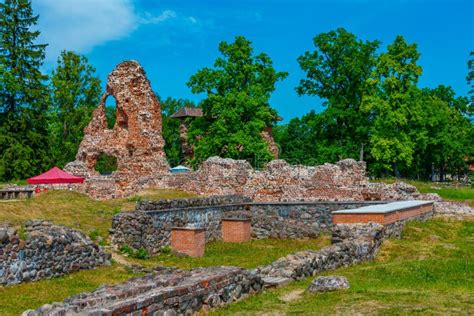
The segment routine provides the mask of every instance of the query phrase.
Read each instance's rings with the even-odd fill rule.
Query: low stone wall
[[[23,316],[62,315],[176,315],[190,315],[194,312],[224,305],[253,293],[260,292],[264,283],[259,276],[247,270],[235,267],[212,267],[210,268],[199,268],[188,271],[169,269],[161,269],[151,274],[131,279],[127,282],[113,286],[103,286],[90,293],[83,293],[67,299],[62,303],[48,304],[34,310],[24,311]]]
[[[385,225],[374,223],[337,224],[332,227],[332,245],[317,251],[310,250],[298,252],[281,258],[267,266],[258,268],[256,272],[266,281],[271,283],[276,278],[298,280],[324,271],[333,270],[345,266],[349,266],[360,262],[374,259],[384,239],[390,237],[400,237],[402,230],[407,222],[413,220],[426,220],[432,216],[434,212],[428,212],[411,218],[407,218]]]
[[[371,204],[384,203],[380,201],[376,202],[298,202],[258,203],[249,202],[244,198],[236,196],[219,197],[199,198],[170,200],[162,202],[146,201],[137,203],[137,211],[120,213],[114,216],[111,230],[112,244],[118,248],[125,244],[137,249],[144,248],[153,254],[158,253],[161,247],[169,245],[170,240],[171,228],[189,226],[201,227],[206,229],[206,241],[221,240],[221,218],[250,218],[252,227],[252,237],[257,239],[268,238],[294,238],[317,237],[321,231],[329,231],[332,225],[331,212],[340,209],[349,209]],[[155,206],[159,210],[152,210]],[[165,207],[174,207],[169,210]]]
[[[438,201],[434,203],[434,210],[435,214],[439,215],[448,216],[458,216],[462,217],[467,216],[474,216],[474,208],[466,204],[458,202],[457,202]]]
[[[83,269],[90,269],[103,264],[109,260],[110,255],[96,245],[84,234],[69,228],[59,226],[43,221],[31,221],[26,224],[26,240],[21,239],[17,230],[8,226],[0,226],[0,285],[9,285],[29,281],[34,281],[45,278],[56,276]]]
[[[372,260],[375,256],[383,240],[383,226],[378,224],[363,224],[364,230],[364,234],[361,233],[357,238],[349,238],[341,241],[317,251],[309,250],[298,252],[279,259],[267,266],[256,269],[256,271],[264,280],[269,279],[278,278],[298,280],[311,276],[324,271],[333,270],[343,266],[347,266],[368,260]]]
[[[268,237],[279,238],[294,238],[313,237],[315,232],[318,235],[320,231],[325,231],[329,232],[332,226],[332,217],[331,213],[336,210],[357,208],[362,206],[386,203],[385,201],[368,201],[358,202],[354,201],[344,202],[329,201],[323,202],[314,201],[316,202],[285,202],[267,203],[255,202],[248,205],[249,211],[248,216],[253,219],[252,226],[255,231],[254,236],[257,238],[264,238]]]
[[[113,217],[110,233],[112,243],[117,249],[123,245],[128,245],[136,249],[144,248],[153,255],[160,251],[161,247],[170,245],[171,227],[182,227],[189,226],[202,227],[206,228],[206,241],[221,240],[221,220],[223,213],[235,211],[242,209],[242,205],[222,205],[220,206],[204,207],[185,209],[178,209],[155,211],[145,211],[124,212],[117,214]]]
[[[365,162],[358,162],[352,159],[341,160],[335,164],[326,164],[315,166],[291,165],[283,160],[274,160],[270,162],[261,170],[256,170],[246,161],[211,157],[202,163],[197,171],[176,174],[158,175],[147,183],[144,187],[163,187],[183,190],[201,195],[216,195],[235,194],[245,196],[255,201],[290,201],[294,200],[317,201],[353,201],[376,200],[397,200],[412,199],[417,192],[415,187],[401,183],[390,184],[376,183],[369,183],[366,173],[366,167]]]
[[[194,208],[216,206],[226,205],[233,204],[238,204],[240,205],[246,203],[251,202],[251,200],[245,197],[237,195],[223,195],[221,196],[199,197],[194,198],[172,199],[167,199],[155,201],[149,201],[149,200],[137,202],[136,210],[141,211],[149,211],[166,210],[173,209]]]

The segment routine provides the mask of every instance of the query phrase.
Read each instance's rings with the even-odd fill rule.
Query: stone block
[[[245,242],[250,241],[251,237],[251,219],[238,219],[226,218],[222,220],[222,238],[224,242]]]
[[[179,254],[184,254],[193,257],[200,257],[204,256],[205,248],[205,229],[201,228],[181,227],[173,227],[171,231],[171,247],[173,251]]]
[[[350,287],[347,278],[340,276],[322,276],[315,278],[309,286],[307,290],[310,292],[321,292],[334,291],[340,289],[347,289]]]

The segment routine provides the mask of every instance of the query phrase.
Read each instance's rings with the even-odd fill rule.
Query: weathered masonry
[[[262,291],[263,282],[257,274],[241,268],[233,267],[212,267],[210,268],[199,268],[188,271],[173,269],[159,268],[146,276],[134,278],[124,283],[112,286],[104,286],[91,293],[83,293],[67,299],[64,303],[48,304],[34,310],[24,311],[23,316],[66,315],[88,315],[92,316],[127,315],[190,315],[194,312],[224,305],[246,296]]]
[[[7,285],[53,277],[84,269],[90,269],[107,263],[111,255],[103,251],[101,247],[94,244],[91,239],[81,232],[61,226],[54,225],[45,221],[31,221],[26,224],[26,238],[22,239],[19,233],[15,228],[8,226],[0,226],[0,285]]]
[[[136,249],[145,248],[151,253],[158,253],[162,247],[170,244],[171,232],[172,227],[181,227],[190,226],[205,228],[206,241],[222,240],[222,218],[251,218],[252,238],[293,238],[316,237],[323,231],[329,232],[332,225],[332,212],[341,209],[352,209],[363,206],[384,203],[380,201],[374,201],[358,202],[354,201],[344,202],[252,202],[245,197],[235,196],[217,196],[213,197],[158,201],[146,201],[138,202],[134,212],[123,212],[114,216],[111,230],[112,242],[114,246],[119,247],[126,244]]]
[[[97,109],[93,112],[93,116],[89,124],[84,131],[84,137],[79,147],[75,161],[67,164],[64,169],[69,172],[86,178],[85,185],[77,185],[78,189],[84,191],[93,197],[108,198],[123,196],[126,192],[132,192],[134,188],[140,186],[139,182],[154,174],[167,174],[169,168],[164,151],[164,140],[162,136],[162,123],[161,108],[142,67],[136,61],[126,61],[119,64],[108,76],[106,90]],[[94,169],[101,153],[117,158],[117,170],[108,176],[101,175]],[[108,97],[114,97],[116,102],[116,122],[113,129],[108,129],[105,111],[105,102]]]

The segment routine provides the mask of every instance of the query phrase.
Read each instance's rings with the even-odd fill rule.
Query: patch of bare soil
[[[303,289],[298,289],[285,294],[285,295],[280,296],[279,299],[286,303],[301,299],[301,295],[305,292],[304,291]]]

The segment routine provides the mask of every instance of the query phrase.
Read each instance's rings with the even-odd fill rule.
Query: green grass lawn
[[[36,195],[32,199],[10,200],[0,201],[0,223],[7,222],[20,227],[26,220],[33,219],[42,219],[49,220],[55,223],[71,227],[82,231],[87,234],[94,234],[105,238],[108,234],[108,230],[111,226],[112,216],[122,210],[132,210],[135,206],[135,201],[148,198],[153,199],[162,199],[190,197],[194,195],[185,192],[174,190],[156,189],[141,192],[134,196],[126,199],[114,199],[106,201],[100,201],[94,200],[84,194],[71,191],[61,190],[54,190]]]
[[[146,266],[171,266],[183,269],[189,269],[195,267],[219,266],[223,265],[230,266],[237,266],[245,268],[254,268],[261,265],[269,264],[279,258],[288,254],[299,251],[311,249],[317,250],[330,244],[329,236],[323,236],[316,239],[286,240],[270,239],[254,240],[244,243],[226,243],[221,241],[206,243],[205,256],[200,258],[185,257],[179,256],[169,253],[142,260],[126,258],[128,261]]]
[[[318,294],[304,292],[312,278],[293,283],[286,287],[270,290],[217,310],[212,311],[210,315],[280,315],[287,314],[310,315],[353,315],[357,314],[382,315],[402,315],[421,314],[438,315],[455,314],[474,315],[474,222],[437,219],[423,223],[414,221],[408,225],[401,240],[386,240],[379,255],[375,261],[336,270],[325,275],[342,275],[348,278],[351,288],[347,290]]]

